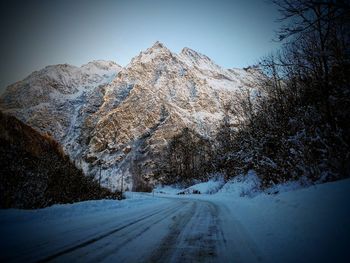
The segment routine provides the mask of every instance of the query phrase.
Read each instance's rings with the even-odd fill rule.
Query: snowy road
[[[305,262],[350,262],[348,247],[350,243],[350,211],[348,203],[350,196],[350,179],[272,195],[260,194],[254,197],[242,197],[237,183],[229,185],[217,194],[207,195],[178,196],[169,194],[158,194],[154,197],[146,194],[128,193],[128,198],[122,201],[108,200],[87,201],[73,204],[57,205],[38,210],[0,209],[0,262],[169,262]]]
[[[152,204],[131,209],[121,209],[120,213],[113,214],[109,212],[104,215],[102,211],[99,216],[86,215],[71,222],[55,222],[41,225],[27,225],[26,231],[28,235],[23,237],[22,242],[16,244],[16,248],[5,251],[5,261],[15,261],[90,262],[217,262],[243,261],[250,262],[259,260],[259,254],[252,243],[248,244],[247,236],[238,223],[234,228],[225,226],[228,222],[232,226],[233,218],[225,218],[225,214],[221,207],[209,201],[182,198],[156,197],[157,201]],[[237,232],[233,233],[227,232],[227,229]],[[234,242],[229,238],[235,236]],[[11,254],[11,250],[17,253]]]

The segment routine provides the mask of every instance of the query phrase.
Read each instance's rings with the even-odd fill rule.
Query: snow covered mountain
[[[72,135],[73,131],[77,124],[76,119],[80,115],[78,112],[84,104],[84,108],[94,106],[94,102],[100,94],[99,93],[103,86],[111,81],[117,74],[121,67],[113,62],[99,61],[94,61],[82,66],[80,68],[66,64],[60,65],[48,66],[41,70],[34,72],[29,76],[23,80],[9,86],[0,99],[0,106],[3,111],[14,115],[21,120],[43,132],[48,132],[61,142],[67,142]]]
[[[133,58],[127,66],[123,68],[113,62],[105,61],[93,61],[79,68],[68,65],[49,66],[8,87],[0,99],[0,110],[13,115],[41,132],[49,132],[62,144],[65,150],[78,166],[82,167],[86,174],[101,175],[103,184],[112,188],[119,186],[123,174],[125,187],[131,188],[133,181],[133,170],[136,164],[141,164],[142,174],[148,180],[152,180],[152,172],[157,156],[172,137],[186,127],[190,128],[202,136],[209,138],[214,136],[224,115],[224,107],[229,102],[235,101],[239,102],[248,89],[253,95],[256,90],[254,84],[260,73],[254,69],[224,69],[217,65],[208,57],[188,48],[184,48],[179,55],[174,53],[158,41],[154,45]]]

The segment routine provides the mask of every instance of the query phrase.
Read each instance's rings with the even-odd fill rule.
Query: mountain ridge
[[[256,94],[255,82],[261,74],[258,70],[223,69],[206,56],[188,48],[183,48],[179,54],[173,53],[163,44],[157,41],[154,45],[133,58],[127,66],[121,67],[114,62],[96,61],[77,67],[64,64],[50,67],[50,71],[38,71],[43,74],[34,73],[25,79],[10,86],[0,98],[0,109],[7,113],[15,116],[40,131],[48,132],[63,145],[65,151],[86,174],[94,175],[102,167],[102,183],[112,189],[119,187],[123,176],[125,187],[131,189],[136,178],[133,171],[135,165],[141,166],[142,174],[151,183],[155,183],[152,170],[157,162],[157,158],[169,141],[183,129],[188,128],[209,139],[214,137],[223,118],[225,105],[233,101],[241,102],[246,90]]]

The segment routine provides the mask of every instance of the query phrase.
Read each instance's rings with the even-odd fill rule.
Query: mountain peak
[[[205,55],[198,52],[187,47],[183,48],[179,55],[182,60],[187,64],[190,66],[195,66],[200,69],[203,70],[207,70],[220,71],[221,69],[220,67],[213,62],[210,58]]]
[[[146,54],[148,52],[153,53],[171,53],[171,51],[162,43],[158,41],[156,41],[152,46],[145,51]]]
[[[151,48],[153,49],[166,48],[166,46],[162,43],[158,41],[156,41],[152,46]]]
[[[184,47],[181,52],[180,54],[184,56],[189,57],[196,60],[201,59],[208,60],[206,61],[211,61],[211,59],[205,55],[198,52],[194,50],[187,47]]]
[[[120,71],[122,67],[113,61],[101,60],[94,60],[90,62],[81,66],[80,69],[83,70],[88,71],[91,73],[99,73],[102,75],[104,74],[100,71]]]
[[[140,52],[140,54],[132,59],[131,62],[125,67],[127,68],[134,64],[135,63],[139,63],[139,62],[143,63],[147,63],[151,62],[156,59],[168,57],[172,54],[170,50],[162,43],[158,41],[156,41],[152,46],[144,51]]]

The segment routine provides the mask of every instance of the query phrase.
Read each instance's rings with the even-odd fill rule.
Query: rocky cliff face
[[[0,105],[2,110],[17,117],[38,130],[51,133],[62,145],[71,158],[89,174],[101,174],[103,183],[112,188],[119,187],[122,175],[125,187],[132,188],[133,171],[136,164],[141,167],[143,176],[152,180],[152,170],[162,149],[172,137],[180,132],[183,128],[188,127],[204,137],[213,137],[223,117],[225,105],[230,101],[239,101],[246,90],[255,93],[254,82],[259,74],[256,70],[231,69],[227,70],[220,67],[207,57],[185,47],[180,54],[173,53],[162,44],[157,41],[153,46],[132,59],[126,67],[122,68],[113,62],[95,61],[79,68],[68,65],[49,66],[39,72],[35,72],[27,78],[8,87],[7,91],[1,96]]]

